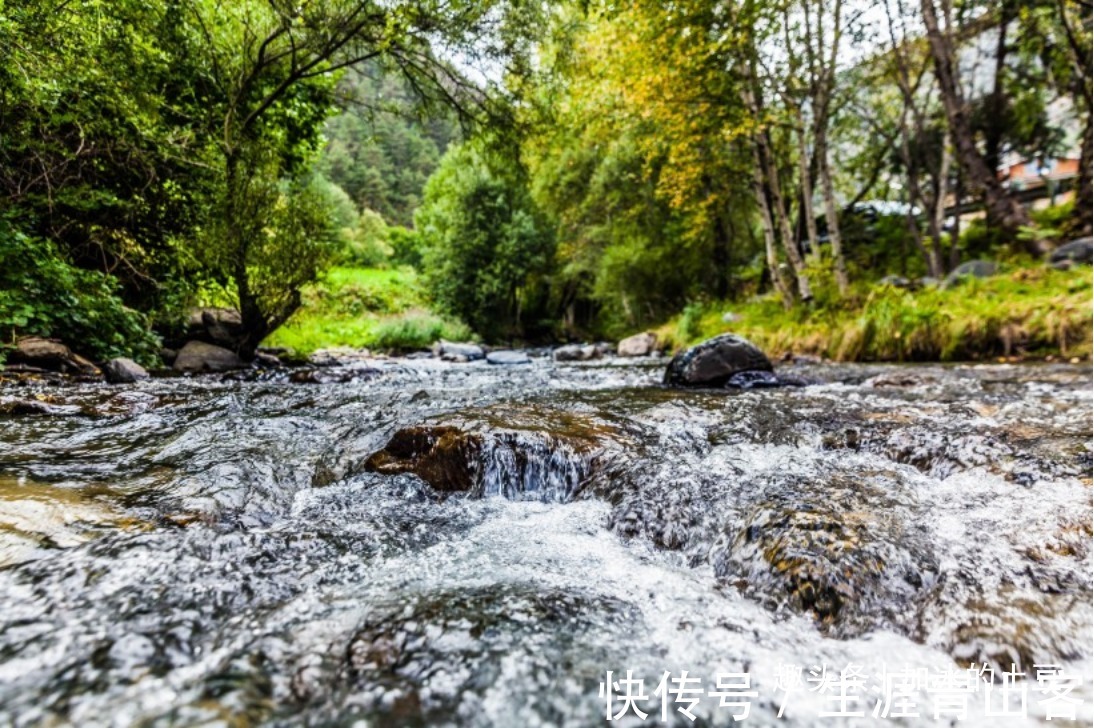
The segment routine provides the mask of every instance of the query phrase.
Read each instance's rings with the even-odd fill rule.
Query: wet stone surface
[[[1090,370],[1072,366],[798,366],[776,369],[778,375],[825,383],[803,387],[673,390],[660,385],[664,361],[535,361],[520,367],[391,360],[362,371],[334,368],[300,382],[281,371],[139,381],[125,386],[22,378],[0,386],[0,724],[195,725],[222,722],[506,726],[588,726],[604,720],[598,686],[606,670],[644,675],[655,719],[661,704],[652,694],[663,672],[686,670],[711,682],[717,672],[748,671],[759,694],[751,708],[758,725],[776,721],[775,687],[780,664],[860,664],[869,675],[905,665],[933,670],[984,662],[1003,668],[1054,663],[1083,676],[1092,668]],[[789,725],[811,726],[823,704],[808,694],[784,717]],[[713,699],[699,707],[700,726],[728,722]],[[1076,692],[1090,715],[1094,691],[1086,682]],[[969,724],[990,724],[981,707],[970,711]],[[930,696],[922,696],[923,721],[930,725]]]

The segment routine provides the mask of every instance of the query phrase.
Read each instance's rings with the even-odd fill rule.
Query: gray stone
[[[596,350],[598,358],[608,356],[614,355],[616,351],[616,346],[610,342],[601,341],[594,344],[594,349]]]
[[[203,326],[211,342],[226,348],[234,348],[242,341],[244,334],[241,316],[239,312],[233,309],[204,309],[201,315]]]
[[[996,274],[998,268],[997,264],[991,261],[981,260],[974,260],[963,263],[957,267],[947,275],[943,283],[943,288],[950,288],[958,284],[966,278],[985,278]]]
[[[742,372],[751,371],[769,372],[773,370],[770,360],[753,344],[742,337],[732,334],[722,334],[675,355],[666,370],[664,383],[673,386],[718,387],[726,385],[733,376]]]
[[[625,357],[637,357],[648,356],[656,350],[657,338],[652,332],[644,332],[626,338],[620,341],[617,347],[617,355]]]
[[[1051,252],[1049,259],[1051,265],[1058,268],[1065,269],[1075,265],[1091,265],[1094,260],[1094,241],[1089,237],[1074,240],[1062,245]]]
[[[481,346],[472,343],[450,342],[444,340],[440,340],[434,344],[433,351],[434,355],[441,358],[450,357],[465,357],[466,361],[484,359],[485,353]]]
[[[255,353],[254,363],[263,368],[280,368],[284,366],[278,356],[264,351],[259,351]]]
[[[486,355],[486,360],[489,364],[496,365],[518,365],[531,363],[531,359],[524,352],[508,350],[492,351]]]
[[[120,357],[111,360],[105,364],[103,371],[108,382],[113,383],[132,383],[149,378],[148,372],[133,360],[125,357]]]
[[[601,354],[596,345],[587,345],[571,344],[559,347],[554,350],[552,354],[555,361],[585,361],[600,358]]]
[[[552,356],[555,361],[577,361],[582,359],[582,346],[575,344],[560,346],[554,350]]]
[[[206,372],[222,372],[242,368],[246,366],[236,353],[218,346],[199,341],[190,341],[179,351],[172,367],[177,371],[191,373]]]

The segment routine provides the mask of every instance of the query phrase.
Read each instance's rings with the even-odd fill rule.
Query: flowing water
[[[824,383],[758,392],[671,391],[658,386],[664,362],[557,365],[537,360],[530,367],[387,361],[374,370],[331,370],[312,378],[279,374],[155,380],[136,385],[0,383],[0,725],[416,725],[505,726],[604,725],[608,699],[635,686],[618,682],[631,670],[645,697],[619,724],[731,725],[748,702],[750,724],[837,725],[856,720],[823,713],[894,714],[884,674],[906,676],[902,725],[953,725],[943,676],[983,672],[963,700],[969,725],[1037,725],[1061,705],[1087,725],[1092,720],[1091,375],[1089,368],[1041,364],[942,367],[793,366],[792,372]],[[1025,693],[1027,716],[993,717],[991,702]],[[696,706],[657,686],[667,671],[668,686],[701,686]],[[1001,675],[1015,664],[1027,677],[1009,685]],[[1067,685],[1066,700],[1046,701],[1051,685]],[[732,684],[755,696],[710,696]],[[684,669],[702,683],[671,683]]]

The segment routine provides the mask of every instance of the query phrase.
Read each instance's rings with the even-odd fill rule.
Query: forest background
[[[1077,0],[828,0],[629,2],[434,1],[404,3],[177,0],[8,0],[0,6],[0,263],[0,330],[7,348],[26,335],[55,337],[97,361],[124,354],[155,366],[163,344],[180,338],[193,311],[216,305],[239,311],[238,353],[249,359],[260,346],[292,347],[299,355],[334,344],[406,351],[445,338],[515,344],[615,338],[652,328],[669,348],[731,329],[771,350],[859,360],[965,359],[1004,355],[1090,355],[1091,257],[1060,246],[1091,233],[1091,6]]]

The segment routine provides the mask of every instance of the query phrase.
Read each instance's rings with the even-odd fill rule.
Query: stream
[[[0,726],[298,725],[449,726],[734,725],[746,706],[750,725],[1038,725],[1093,721],[1091,368],[1064,364],[919,366],[812,364],[782,368],[821,384],[751,391],[671,390],[659,385],[666,360],[499,366],[391,359],[356,368],[318,370],[312,383],[283,371],[147,381],[127,386],[17,381],[0,382],[0,488]]]

